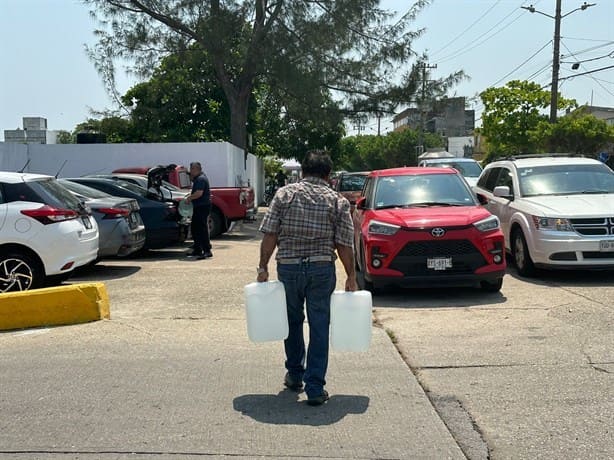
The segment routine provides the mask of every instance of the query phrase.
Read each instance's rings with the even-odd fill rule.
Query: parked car
[[[343,172],[337,178],[335,188],[338,192],[350,201],[350,204],[354,205],[357,199],[361,196],[364,184],[369,173],[367,172],[361,172],[351,173]]]
[[[212,207],[210,221],[210,236],[215,237],[230,230],[232,222],[249,220],[253,221],[256,215],[255,196],[253,188],[249,186],[239,187],[211,187],[211,195]],[[186,192],[191,188],[191,180],[186,167],[173,165],[153,167],[145,167],[123,168],[114,170],[111,174],[138,174],[152,177],[152,170],[155,175]]]
[[[116,197],[131,198],[137,200],[140,208],[139,212],[144,223],[146,238],[145,249],[157,249],[170,246],[183,241],[186,233],[184,226],[179,223],[181,219],[179,215],[176,203],[164,201],[158,196],[139,186],[128,182],[107,179],[82,177],[84,178],[72,178],[67,180],[90,187]]]
[[[482,168],[478,162],[470,158],[433,158],[431,159],[425,159],[419,162],[419,167],[447,167],[456,169],[465,179],[471,187],[475,186],[482,171]]]
[[[415,167],[383,170],[370,173],[366,181],[363,196],[357,202],[354,217],[356,259],[359,273],[358,280],[365,289],[375,289],[393,285],[417,287],[427,285],[480,285],[483,290],[493,292],[500,290],[505,272],[504,242],[498,219],[481,206],[465,181],[456,170],[448,168],[424,168]]]
[[[0,172],[0,292],[15,291],[23,291],[39,287],[66,279],[75,268],[88,264],[97,258],[99,237],[97,223],[90,215],[89,209],[65,189],[52,177],[40,175],[5,172]]]
[[[614,268],[614,172],[602,162],[588,158],[539,155],[512,158],[491,163],[484,170],[475,189],[488,210],[500,218],[507,249],[512,255],[519,273],[524,276],[532,275],[536,267],[549,268]]]
[[[90,208],[99,228],[99,246],[98,257],[127,256],[143,248],[145,244],[145,227],[139,212],[140,207],[136,199],[114,197],[106,193],[84,185],[61,178],[58,182],[65,187],[77,198]]]

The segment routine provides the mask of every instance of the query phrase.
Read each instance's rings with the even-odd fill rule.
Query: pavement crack
[[[419,370],[438,370],[461,369],[468,369],[477,368],[475,369],[484,368],[507,368],[518,367],[533,366],[533,364],[472,364],[468,365],[452,365],[430,366],[417,366],[412,369]]]

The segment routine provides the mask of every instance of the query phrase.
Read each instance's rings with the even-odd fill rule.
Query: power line
[[[491,85],[490,86],[494,86],[498,84],[514,73],[530,61],[548,46],[552,43],[552,40],[549,40],[549,41],[533,54],[519,65],[503,77],[498,80],[498,81]]]
[[[605,91],[612,96],[614,96],[614,93],[613,93],[609,90],[600,82],[592,75],[589,73],[585,73],[583,76],[590,78],[596,83]],[[576,57],[574,54],[567,46],[564,42],[561,42],[564,48],[570,53],[572,57]],[[590,59],[582,62],[594,61],[595,60],[600,58],[596,58],[594,59]],[[608,55],[604,56],[605,57],[611,57],[612,52]],[[578,74],[574,76],[581,76],[581,74]]]
[[[452,44],[470,30],[478,23],[499,4],[502,0],[497,0],[493,5],[480,16],[471,24],[460,33],[436,51],[431,54],[431,57],[438,54]]]
[[[604,67],[587,71],[582,73],[567,76],[559,80],[565,80],[573,78],[590,74],[612,69],[614,68],[614,65]]]
[[[498,22],[485,32],[472,41],[473,45],[466,49],[466,45],[456,50],[455,52],[441,58],[438,63],[446,62],[464,54],[472,50],[486,42],[510,26],[526,13],[522,11],[518,11],[520,7],[517,7],[504,17]],[[498,30],[495,29],[509,18],[515,14],[518,15]],[[542,0],[539,0],[534,3],[537,4]],[[527,2],[523,1],[520,6]],[[494,29],[495,33],[490,34]]]
[[[608,42],[611,40],[595,39],[583,38],[565,37],[562,36],[561,38],[563,39],[572,40],[582,41],[595,42]]]

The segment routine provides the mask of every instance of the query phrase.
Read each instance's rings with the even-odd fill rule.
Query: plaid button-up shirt
[[[273,233],[278,235],[278,244],[277,259],[288,259],[315,256],[330,256],[335,259],[335,245],[353,247],[353,224],[348,200],[329,187],[326,181],[313,177],[308,177],[297,183],[280,188],[271,203],[260,228],[262,233]]]

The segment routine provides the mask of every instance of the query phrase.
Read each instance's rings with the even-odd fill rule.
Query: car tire
[[[512,255],[517,271],[519,275],[528,277],[534,275],[535,271],[535,267],[530,255],[524,234],[521,230],[517,230],[513,233],[512,240]]]
[[[484,292],[495,293],[499,292],[501,290],[503,283],[503,278],[501,278],[495,281],[483,281],[480,283],[480,287]]]
[[[28,254],[16,251],[11,251],[0,253],[0,292],[24,291],[41,287],[45,280],[43,267],[37,259]]]
[[[215,238],[222,234],[225,230],[224,219],[220,212],[214,209],[210,214],[208,222],[209,228],[209,234],[210,238]]]

